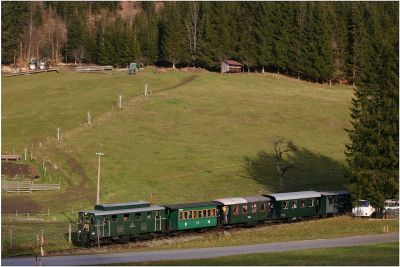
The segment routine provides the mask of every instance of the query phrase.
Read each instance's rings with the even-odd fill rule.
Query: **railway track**
[[[143,240],[138,240],[125,243],[116,243],[120,241],[109,244],[101,244],[100,248],[96,247],[80,247],[56,251],[47,253],[47,255],[56,256],[67,255],[94,254],[113,252],[130,249],[147,248],[162,244],[172,244],[181,241],[186,242],[188,241],[202,239],[202,235],[209,234],[221,235],[225,236],[230,234],[248,229],[259,229],[269,225],[283,224],[289,224],[305,222],[317,219],[318,218],[306,218],[306,219],[286,221],[265,221],[255,225],[234,225],[226,227],[219,227],[207,229],[205,228],[189,231],[155,235],[143,236]]]

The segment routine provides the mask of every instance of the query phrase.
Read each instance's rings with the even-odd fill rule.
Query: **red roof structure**
[[[239,62],[234,60],[227,60],[223,61],[226,62],[226,63],[232,66],[241,66],[243,65]]]

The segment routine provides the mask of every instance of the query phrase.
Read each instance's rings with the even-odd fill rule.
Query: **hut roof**
[[[234,60],[225,60],[224,62],[228,64],[229,65],[237,66],[241,66],[243,65],[239,62]]]

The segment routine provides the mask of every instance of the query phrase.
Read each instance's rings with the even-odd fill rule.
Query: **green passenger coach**
[[[285,193],[280,193],[265,195],[271,199],[271,215],[273,219],[292,219],[304,217],[310,217],[318,215],[319,209],[318,210],[319,200],[321,193],[314,191],[303,191],[299,192]]]
[[[220,223],[225,225],[238,224],[254,224],[260,221],[264,221],[268,218],[270,198],[262,196],[248,196],[250,197],[245,197],[225,198],[213,200],[220,203]]]
[[[217,224],[217,205],[220,203],[214,202],[199,202],[197,203],[190,203],[169,205],[165,205],[167,218],[169,219],[167,225],[167,229],[171,231],[182,230],[186,230],[200,228],[215,227]]]
[[[127,209],[105,210],[96,210],[82,211],[78,213],[78,240],[86,243],[95,242],[98,237],[104,241],[118,239],[127,241],[135,239],[138,236],[144,234],[157,232],[161,232],[165,230],[165,208],[158,206],[150,206],[148,207],[143,207]]]
[[[350,196],[348,192],[343,190],[344,191],[336,191],[320,192],[321,194],[320,205],[320,212],[323,216],[339,214],[344,214],[348,212],[351,212],[352,205],[351,204]]]

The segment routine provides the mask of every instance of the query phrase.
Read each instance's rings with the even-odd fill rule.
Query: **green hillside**
[[[273,147],[271,141],[277,137],[284,137],[293,141],[299,150],[285,158],[295,166],[286,173],[284,185],[286,191],[328,189],[343,189],[344,146],[348,137],[343,128],[349,127],[349,111],[352,89],[345,86],[332,86],[310,83],[281,76],[274,77],[270,74],[245,74],[223,75],[218,73],[182,72],[155,73],[151,68],[137,76],[129,76],[124,72],[115,72],[111,74],[63,72],[59,74],[42,74],[2,79],[2,153],[10,152],[14,148],[19,153],[34,144],[35,162],[39,167],[44,159],[48,168],[48,176],[39,179],[44,182],[49,180],[49,174],[55,179],[61,178],[62,193],[41,193],[24,195],[24,199],[32,200],[44,209],[69,210],[73,207],[88,207],[94,203],[97,177],[97,152],[103,152],[101,174],[101,202],[125,201],[143,199],[148,200],[151,193],[156,204],[208,200],[221,197],[253,194],[277,190],[278,174],[271,158]],[[138,92],[143,90],[146,82],[153,93],[150,97],[138,96]],[[85,124],[86,114],[89,109],[93,115],[94,126],[90,128]],[[117,95],[123,95],[124,106],[122,110],[116,110]],[[56,144],[56,127],[62,128],[62,144]],[[19,198],[3,194],[3,198]]]

